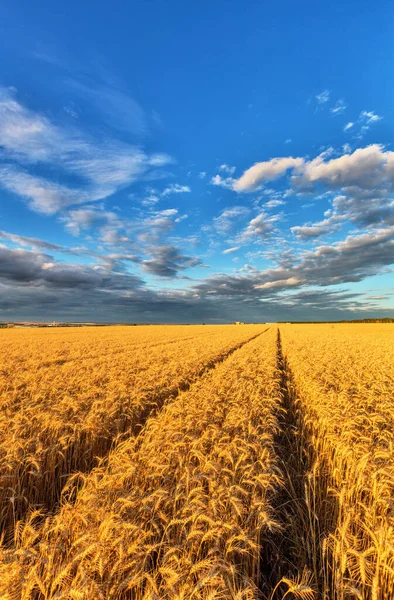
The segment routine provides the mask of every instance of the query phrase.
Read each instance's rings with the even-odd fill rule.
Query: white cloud
[[[260,162],[247,169],[239,179],[234,181],[233,189],[239,192],[250,192],[257,189],[266,182],[276,179],[291,169],[301,169],[304,164],[304,158],[282,157],[280,158],[274,158],[268,161]]]
[[[230,177],[224,178],[223,178],[218,174],[211,178],[211,184],[216,186],[223,187],[229,189],[233,189],[233,185],[236,180]]]
[[[226,249],[221,252],[224,254],[231,254],[239,250],[241,248],[238,246],[234,246],[236,247],[231,247]]]
[[[207,173],[205,171],[201,171],[198,176],[199,176],[200,179],[204,179],[206,177]]]
[[[296,287],[300,286],[303,282],[303,280],[295,277],[291,277],[286,279],[280,279],[268,282],[261,284],[254,285],[254,289],[266,289],[281,288]]]
[[[341,99],[336,102],[335,106],[330,109],[331,114],[332,114],[335,116],[342,114],[347,108],[347,106],[343,99]]]
[[[270,237],[273,231],[274,227],[274,222],[278,220],[278,215],[271,216],[263,211],[258,215],[251,220],[248,225],[240,235],[239,240],[243,242],[246,242],[251,239],[255,238],[266,239]]]
[[[229,174],[229,175],[233,175],[235,173],[236,167],[227,165],[228,164],[223,164],[219,166],[219,170]]]
[[[323,104],[327,103],[330,99],[330,92],[329,90],[325,90],[315,96],[316,100],[318,103],[319,104]]]
[[[277,207],[285,204],[284,200],[278,199],[272,199],[270,200],[264,204],[264,207],[269,208],[275,208]]]
[[[0,184],[7,189],[28,199],[33,210],[51,215],[66,206],[102,199],[135,181],[154,168],[159,168],[171,162],[171,158],[163,154],[148,155],[139,148],[108,138],[98,140],[74,128],[66,128],[55,124],[45,117],[29,110],[16,100],[14,91],[2,88],[0,92],[0,159],[7,160],[8,166],[3,165]],[[29,170],[38,163],[58,168],[58,177],[66,176],[67,184],[34,175]],[[76,182],[70,187],[70,178]]]
[[[116,232],[116,229],[121,227],[122,223],[117,214],[113,212],[103,210],[102,207],[92,206],[86,206],[88,207],[74,209],[69,211],[65,215],[61,217],[61,221],[64,222],[67,230],[77,237],[82,231],[89,230],[93,225],[110,226],[112,232]],[[108,240],[111,234],[107,230],[108,236]]]
[[[292,139],[291,138],[287,138],[285,141],[285,144],[289,144],[292,143]]]
[[[393,186],[394,180],[394,152],[384,150],[382,146],[374,144],[367,147],[355,150],[352,154],[348,154],[326,161],[324,155],[319,156],[311,161],[305,163],[299,173],[293,175],[292,180],[296,186],[314,183],[322,183],[335,188],[354,186],[369,189],[380,187],[386,182]]]
[[[365,111],[365,110],[360,113],[360,119],[365,122],[366,125],[369,125],[382,119],[382,117],[378,115],[373,111]]]
[[[368,111],[362,110],[358,118],[355,122],[350,121],[345,125],[344,130],[345,132],[351,129],[354,134],[356,138],[361,139],[366,132],[370,129],[371,125],[375,124],[383,118],[377,114],[373,111]]]
[[[322,221],[311,224],[307,224],[300,226],[291,227],[291,231],[295,234],[297,238],[304,240],[313,239],[336,232],[340,229],[344,217],[336,215],[335,214],[330,216],[330,211],[327,211],[328,217]]]
[[[299,193],[312,193],[322,186],[326,187],[326,195],[339,190],[341,194],[332,202],[337,216],[345,216],[351,221],[359,225],[375,226],[379,224],[391,225],[394,221],[394,203],[392,199],[394,192],[394,152],[386,150],[382,145],[373,144],[364,148],[359,148],[351,152],[350,146],[344,149],[350,152],[331,159],[333,152],[329,149],[310,161],[300,158],[279,158],[263,163],[258,163],[245,172],[243,176],[233,184],[233,189],[240,191],[252,191],[266,180],[267,176],[271,178],[282,175],[285,169],[293,170],[290,179],[293,189]],[[325,232],[327,223],[318,223],[304,226],[316,228],[314,233],[321,234]]]
[[[222,235],[226,235],[230,232],[234,225],[236,220],[246,216],[249,212],[249,208],[242,206],[235,206],[228,208],[224,209],[219,216],[213,219],[213,225],[217,232]]]
[[[8,240],[15,244],[26,247],[43,250],[57,251],[60,252],[64,251],[64,247],[54,244],[38,239],[11,233],[4,231],[0,231],[0,238],[3,239]]]
[[[157,212],[156,215],[160,217],[165,216],[163,217],[168,217],[177,215],[178,213],[178,209],[172,208],[174,209],[165,209]]]
[[[327,150],[309,162],[302,158],[275,158],[265,162],[257,163],[249,169],[234,183],[233,188],[237,191],[252,191],[256,189],[266,181],[280,177],[289,170],[293,171],[291,182],[295,188],[311,187],[318,183],[324,184],[331,189],[337,189],[343,187],[347,188],[351,186],[371,190],[376,188],[391,189],[394,185],[394,152],[385,150],[381,145],[374,144],[363,148],[356,149],[352,154],[345,154],[337,158],[326,159],[333,153]]]
[[[87,103],[88,109],[98,111],[102,120],[111,127],[117,129],[122,132],[126,131],[139,136],[145,136],[148,132],[148,121],[146,113],[132,97],[118,86],[110,84],[110,82],[93,84],[90,81],[88,85],[69,77],[66,82],[70,91],[78,96],[78,102],[82,104]],[[158,123],[157,114],[154,110],[152,120]]]
[[[156,205],[159,201],[159,197],[153,193],[148,196],[144,198],[141,202],[142,205],[146,207],[151,207]]]
[[[176,184],[172,184],[165,189],[162,193],[162,196],[165,196],[176,193],[189,193],[191,192],[191,188],[189,186],[185,185],[181,185],[177,183]]]
[[[14,166],[0,166],[0,184],[3,188],[28,200],[29,206],[35,211],[43,214],[50,215],[54,214],[63,208],[70,205],[84,203],[93,200],[99,199],[102,195],[96,196],[94,192],[69,188],[42,178],[33,176]]]

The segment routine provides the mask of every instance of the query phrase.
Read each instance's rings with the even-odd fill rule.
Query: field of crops
[[[333,600],[392,600],[394,596],[394,325],[373,324],[263,325],[106,327],[0,330],[0,531],[0,600],[278,600],[282,599]]]

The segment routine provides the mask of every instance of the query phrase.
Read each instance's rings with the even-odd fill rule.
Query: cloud
[[[392,187],[394,182],[394,152],[384,150],[382,146],[374,144],[364,148],[357,149],[351,154],[347,154],[326,161],[324,153],[311,161],[303,163],[302,169],[292,177],[292,182],[295,187],[301,187],[319,184],[324,184],[331,189],[354,187],[371,190],[388,186]]]
[[[66,186],[53,182],[41,177],[33,176],[18,168],[13,166],[0,166],[0,184],[3,188],[24,198],[28,201],[30,208],[36,212],[47,215],[51,215],[70,205],[76,204],[80,204],[98,199],[104,195],[102,193],[97,195],[92,191],[71,189]]]
[[[32,248],[37,249],[50,251],[61,252],[65,250],[63,246],[61,246],[54,244],[38,239],[7,232],[4,231],[0,231],[0,238],[8,240],[15,244]]]
[[[134,230],[139,231],[138,238],[141,242],[156,243],[165,235],[174,229],[177,219],[174,219],[178,213],[178,209],[169,209],[161,211],[157,211],[148,217],[144,217],[139,221],[134,222],[133,227]]]
[[[150,207],[154,206],[158,203],[160,199],[159,198],[155,193],[151,193],[151,194],[144,198],[143,199],[141,202],[142,205],[146,207]]]
[[[177,184],[172,184],[165,189],[162,193],[162,196],[167,196],[172,194],[183,193],[189,193],[191,192],[191,188],[189,186],[185,185],[181,185],[176,183]]]
[[[394,224],[394,203],[393,199],[387,198],[384,191],[381,195],[377,189],[375,195],[369,190],[364,191],[357,188],[348,190],[349,193],[354,192],[354,194],[349,196],[341,195],[335,197],[332,202],[334,210],[339,214],[344,216],[352,222],[360,227],[366,227],[388,225]]]
[[[227,208],[222,211],[219,216],[213,219],[213,225],[216,231],[221,235],[225,235],[229,234],[232,229],[237,222],[244,217],[249,213],[249,208],[242,206],[236,206]]]
[[[273,208],[277,208],[277,207],[285,204],[284,200],[280,199],[272,199],[270,200],[264,204],[264,208],[265,207],[269,209]]]
[[[334,108],[333,106],[330,110],[330,111],[333,116],[337,116],[343,113],[347,108],[347,106],[343,99],[341,99],[336,101]]]
[[[378,115],[373,111],[367,111],[363,110],[360,114],[360,120],[361,120],[366,124],[364,125],[369,125],[378,121],[382,119],[382,117]]]
[[[231,254],[239,250],[241,248],[238,246],[234,246],[236,247],[231,247],[226,249],[221,252],[224,254]]]
[[[319,221],[318,223],[295,227],[293,231],[301,240],[330,233],[338,229],[340,221],[345,218],[360,227],[392,225],[394,221],[394,205],[392,197],[394,193],[394,153],[377,144],[372,145],[352,151],[348,144],[344,149],[346,153],[340,156],[332,157],[332,148],[311,160],[288,158],[278,158],[262,163],[258,163],[249,169],[244,174],[232,187],[238,191],[252,191],[260,186],[266,179],[281,176],[286,170],[290,170],[290,183],[293,190],[299,193],[321,193],[321,189],[325,188],[325,194],[339,193],[332,202],[335,213],[329,221]],[[268,208],[279,205],[275,198],[264,206]]]
[[[199,258],[185,255],[180,252],[178,248],[168,245],[159,246],[150,248],[150,251],[152,258],[140,261],[142,268],[145,272],[161,277],[168,278],[176,278],[179,272],[192,267],[201,266],[202,264]]]
[[[69,232],[76,236],[80,234],[81,230],[90,230],[94,225],[109,226],[119,228],[122,224],[117,214],[113,212],[100,209],[100,207],[88,206],[87,207],[71,210],[65,215],[61,219],[65,224]]]
[[[289,144],[292,143],[292,139],[291,138],[287,138],[285,141],[285,144]]]
[[[236,181],[234,178],[230,177],[223,178],[218,174],[211,178],[211,184],[216,186],[223,187],[229,189],[233,189],[234,182]]]
[[[254,238],[259,238],[260,240],[264,240],[268,239],[271,235],[274,229],[274,222],[278,220],[278,215],[271,216],[263,211],[258,215],[251,220],[248,225],[240,235],[239,238],[242,242],[244,242]]]
[[[321,104],[326,104],[330,99],[330,91],[328,90],[323,90],[323,91],[316,95],[315,97],[318,104],[323,105]]]
[[[240,192],[251,192],[257,189],[266,182],[276,179],[285,174],[288,170],[301,169],[305,162],[303,158],[285,157],[275,158],[267,161],[256,163],[253,166],[246,170],[240,178],[234,182],[233,187],[234,190]]]
[[[306,240],[313,239],[336,232],[340,229],[344,217],[334,215],[319,222],[311,224],[306,224],[302,226],[297,226],[291,227],[291,231],[295,234],[298,239]]]
[[[235,173],[236,167],[227,165],[228,164],[223,164],[219,166],[219,170],[229,174],[229,175],[233,175]]]
[[[273,289],[287,289],[293,287],[297,287],[305,281],[294,277],[290,277],[286,279],[280,279],[268,282],[261,284],[256,284],[254,288],[260,290]]]
[[[130,274],[119,276],[113,274],[103,273],[93,267],[79,264],[61,263],[54,260],[52,256],[38,251],[30,251],[18,248],[12,249],[0,246],[0,280],[12,282],[26,286],[43,286],[48,290],[55,290],[59,288],[84,289],[105,288],[109,291],[139,287],[142,283],[141,279]]]
[[[207,173],[205,171],[201,171],[198,176],[200,179],[204,179],[206,177]]]
[[[148,134],[148,118],[145,112],[132,97],[117,86],[100,83],[94,83],[90,82],[88,85],[69,77],[66,81],[67,88],[76,95],[79,103],[85,103],[89,104],[89,112],[95,111],[99,114],[102,121],[112,128],[116,128],[123,133],[126,131],[134,135],[145,136]],[[157,120],[156,112],[152,114],[153,120]]]
[[[128,262],[160,277],[174,277],[187,268],[198,265],[199,258],[186,256],[176,248],[169,246],[153,247],[150,259],[142,259],[135,255],[114,253],[100,258],[100,263],[95,266],[57,262],[50,253],[0,247],[0,313],[3,319],[86,320],[108,321],[108,305],[111,305],[111,319],[120,322],[222,322],[240,320],[262,321],[343,318],[355,317],[359,313],[384,316],[390,316],[389,312],[379,308],[373,298],[367,301],[360,293],[343,290],[328,290],[321,287],[341,284],[347,281],[357,281],[380,272],[393,262],[394,228],[351,237],[332,246],[321,246],[297,259],[293,256],[281,259],[277,268],[260,271],[254,268],[243,269],[241,275],[213,275],[183,290],[149,290],[144,281],[128,271],[124,264]]]
[[[255,270],[252,274],[244,276],[234,275],[221,275],[209,277],[195,286],[197,291],[221,297],[263,297],[278,292],[279,286],[284,290],[305,285],[329,286],[352,282],[359,282],[369,276],[375,275],[394,263],[394,227],[366,233],[358,236],[349,236],[343,241],[330,245],[319,246],[312,251],[304,252],[299,259],[288,267],[282,266],[275,269],[269,269],[262,271]],[[265,287],[265,283],[274,284]]]
[[[0,186],[27,199],[32,210],[46,214],[53,214],[67,206],[103,199],[134,182],[151,171],[162,167],[171,162],[171,158],[163,154],[148,155],[139,148],[132,145],[105,137],[99,140],[74,128],[66,128],[55,124],[45,117],[26,108],[16,100],[14,91],[2,88],[0,92],[0,159],[3,163],[0,168]],[[56,167],[59,171],[58,177],[63,178],[66,183],[56,182],[43,175],[37,175],[35,171],[37,167],[49,169]],[[70,188],[69,180],[73,182]]]
[[[383,118],[377,114],[373,111],[367,111],[363,110],[356,121],[351,121],[346,124],[343,130],[346,132],[352,130],[356,139],[361,139],[367,132],[370,129],[371,125],[375,124]]]

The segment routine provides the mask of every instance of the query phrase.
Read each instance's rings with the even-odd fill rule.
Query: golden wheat
[[[189,326],[119,327],[0,331],[1,378],[0,383],[0,525],[3,537],[0,547],[0,598],[6,600],[283,600],[393,600],[394,591],[394,325],[290,325],[281,325],[278,345],[276,326]]]
[[[2,373],[0,388],[0,527],[8,529],[32,507],[43,506],[52,511],[57,503],[68,476],[74,471],[89,472],[97,462],[97,457],[106,455],[119,436],[134,434],[150,413],[163,404],[165,400],[177,394],[180,387],[190,384],[206,366],[226,356],[229,350],[261,331],[262,327],[200,327],[191,328],[171,327],[118,327],[83,329],[73,328],[62,330],[0,330]]]
[[[297,411],[302,451],[308,458],[309,472],[305,474],[305,497],[311,525],[309,537],[318,541],[318,552],[308,558],[315,571],[315,580],[320,583],[322,596],[328,600],[342,600],[356,598],[367,600],[391,600],[394,596],[394,523],[393,502],[394,480],[394,328],[389,325],[364,325],[285,326],[281,328],[284,353],[287,358],[298,399]]]
[[[54,518],[47,518],[36,530],[30,519],[21,529],[12,560],[3,571],[9,589],[17,590],[17,598],[38,598],[71,597],[77,591],[83,599],[94,598],[257,598],[260,578],[260,548],[277,527],[270,501],[280,483],[280,476],[275,460],[274,437],[277,427],[276,413],[280,402],[275,357],[275,337],[273,329],[263,341],[259,338],[239,350],[166,406],[156,417],[152,417],[141,434],[119,445],[110,455],[106,465],[93,471],[81,487],[73,504],[65,504]],[[20,580],[30,581],[28,586],[17,587]]]

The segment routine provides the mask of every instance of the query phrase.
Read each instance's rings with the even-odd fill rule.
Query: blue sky
[[[189,3],[171,1],[54,3],[44,0],[39,3],[5,2],[0,9],[0,225],[0,320],[88,320],[134,322],[191,322],[310,320],[393,316],[394,210],[394,127],[392,65],[394,8],[387,0],[373,6],[370,2],[303,3],[226,1]]]

